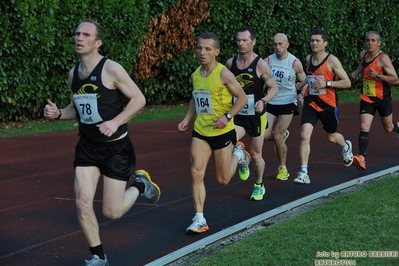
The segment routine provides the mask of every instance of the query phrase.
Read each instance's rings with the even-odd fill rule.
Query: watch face
[[[327,81],[326,85],[328,86],[326,87],[331,87],[332,84],[331,81]]]
[[[226,112],[226,116],[229,121],[232,117],[231,114],[227,113]]]

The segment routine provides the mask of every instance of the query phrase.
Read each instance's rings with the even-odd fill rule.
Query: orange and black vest
[[[383,52],[379,53],[373,60],[369,62],[365,62],[365,58],[368,53],[368,50],[364,55],[362,59],[363,81],[361,92],[361,99],[365,101],[373,104],[376,100],[391,99],[391,92],[390,87],[388,83],[384,82],[376,77],[369,77],[370,67],[371,67],[380,74],[386,74],[378,65],[378,58],[384,54]]]
[[[308,89],[306,92],[306,96],[303,103],[307,104],[319,112],[337,108],[338,102],[337,94],[335,88],[330,88],[326,88],[326,93],[317,95],[310,95]],[[329,53],[320,64],[316,66],[313,65],[312,62],[313,55],[311,55],[307,68],[307,75],[319,76],[323,76],[325,81],[330,80],[330,81],[335,80],[335,76],[328,68],[328,59],[330,55]]]

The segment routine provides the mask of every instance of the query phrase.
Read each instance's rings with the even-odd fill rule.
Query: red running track
[[[125,216],[118,220],[108,220],[101,215],[101,184],[96,197],[95,207],[100,225],[100,232],[105,251],[112,266],[143,265],[223,229],[297,199],[335,185],[397,165],[398,159],[399,140],[394,133],[389,134],[384,131],[377,114],[370,135],[367,171],[361,172],[354,167],[345,167],[342,163],[342,158],[339,147],[328,142],[320,122],[316,126],[311,142],[311,151],[309,167],[311,185],[295,185],[293,181],[300,166],[298,147],[298,141],[300,129],[300,116],[295,116],[289,129],[291,133],[287,141],[289,152],[287,164],[291,176],[288,181],[276,181],[277,158],[273,151],[273,142],[266,142],[264,149],[264,156],[266,163],[266,170],[264,180],[267,191],[263,201],[255,202],[249,200],[253,185],[254,177],[242,183],[236,175],[227,186],[218,185],[214,179],[214,171],[213,162],[209,164],[206,176],[207,195],[205,213],[210,228],[209,232],[199,235],[185,235],[185,229],[191,222],[194,213],[191,195],[188,151],[192,132],[183,133],[177,132],[177,125],[180,119],[132,124],[128,127],[137,155],[137,167],[148,170],[154,181],[160,185],[162,192],[161,200],[155,205],[149,205],[142,197]],[[76,218],[73,187],[73,169],[72,165],[75,145],[77,141],[77,130],[53,133],[7,138],[0,138],[0,216],[0,265],[83,265],[84,260],[90,253]],[[354,154],[358,149],[358,135],[359,131],[358,104],[341,104],[339,132],[353,142]],[[394,100],[394,110],[399,108],[399,101]]]

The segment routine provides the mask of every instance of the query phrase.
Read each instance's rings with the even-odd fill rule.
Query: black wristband
[[[61,118],[62,114],[61,110],[59,108],[58,110],[59,114],[55,120],[59,120]]]

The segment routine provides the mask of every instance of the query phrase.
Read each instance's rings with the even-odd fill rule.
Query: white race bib
[[[316,89],[313,86],[313,82],[317,81],[316,80],[316,79],[320,79],[324,80],[324,77],[322,76],[318,76],[308,75],[308,80],[309,94],[312,95],[326,94],[326,88]]]
[[[74,95],[73,96],[73,100],[80,117],[80,122],[84,124],[95,124],[104,120],[101,117],[98,112],[97,99],[97,95],[95,94],[76,94]]]
[[[255,102],[254,95],[252,94],[248,94],[250,95],[247,95],[248,102],[247,103],[244,107],[238,114],[243,115],[255,115]],[[237,99],[236,97],[233,97],[233,102],[235,103]]]
[[[197,115],[202,114],[214,114],[214,111],[212,105],[211,96],[211,92],[209,91],[205,91],[195,90],[192,92],[195,104],[196,112]]]

